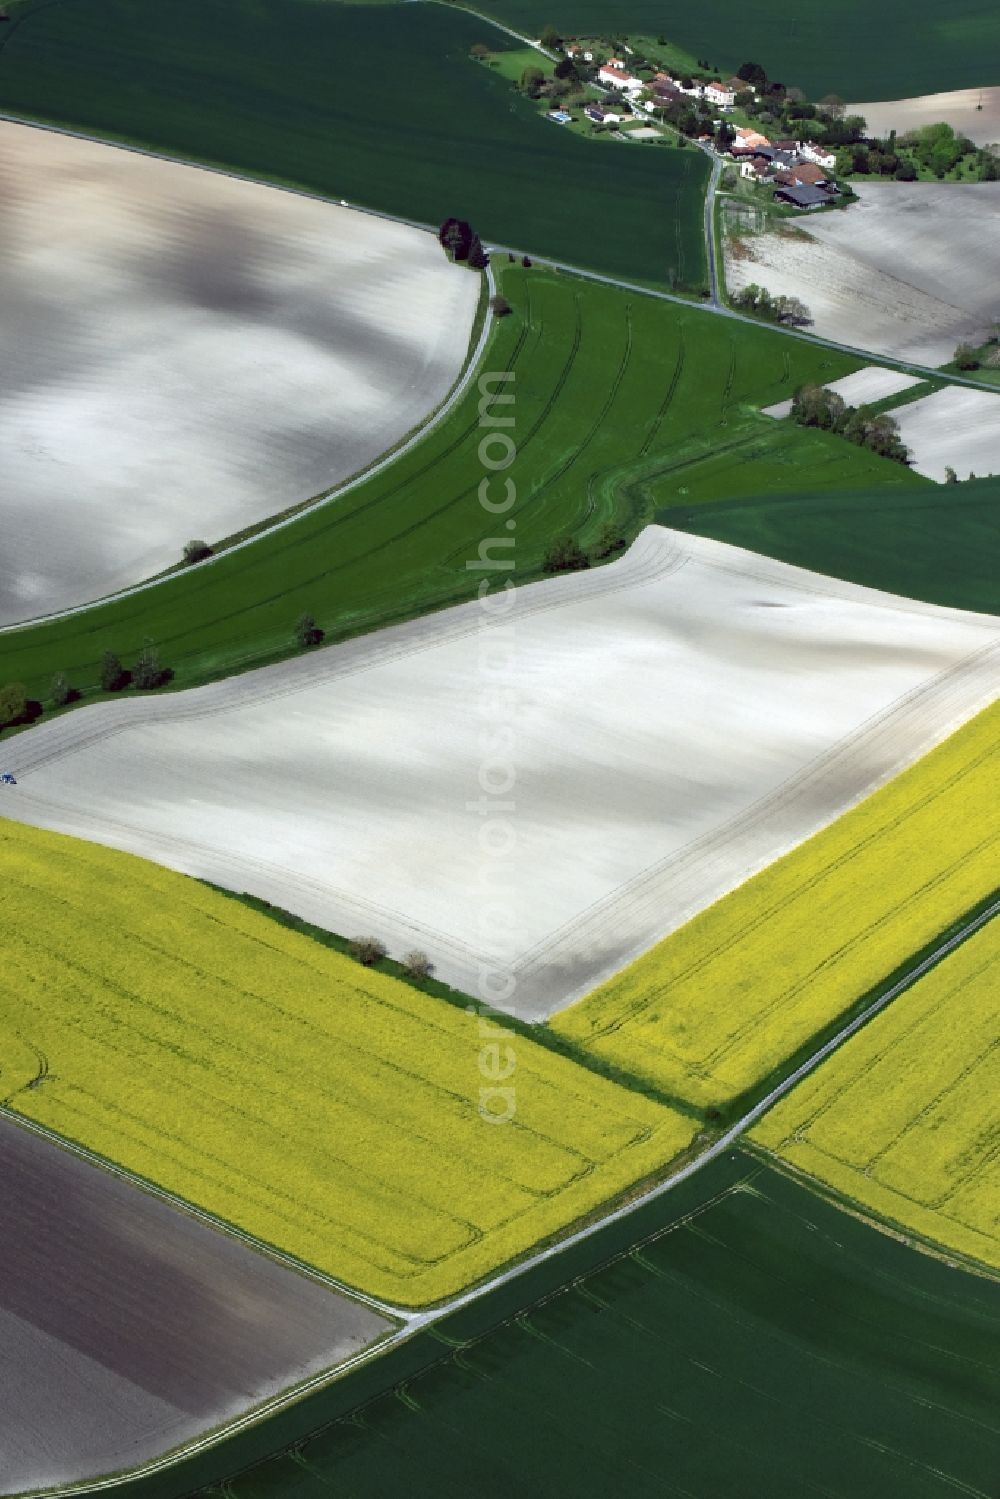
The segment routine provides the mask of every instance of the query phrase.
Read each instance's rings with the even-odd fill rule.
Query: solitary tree
[[[559,79],[564,80],[578,79],[577,70],[571,58],[563,56],[559,61],[554,68],[554,76]]]
[[[766,83],[767,79],[765,70],[760,64],[753,62],[746,62],[738,69],[737,77],[756,88],[762,88]]]
[[[502,295],[498,293],[492,298],[490,303],[491,309],[495,317],[500,318],[509,315],[512,311],[511,303]]]
[[[357,961],[365,966],[373,966],[387,956],[387,950],[385,945],[379,938],[369,936],[351,939],[348,945],[349,954]]]
[[[483,60],[491,55],[491,50],[486,44],[480,43],[476,43],[471,46],[470,51],[470,55],[477,60]]]
[[[194,564],[212,555],[212,549],[204,540],[196,539],[186,543],[183,549],[183,562],[188,565]]]
[[[488,259],[478,233],[473,232],[470,243],[467,258],[467,262],[470,268],[477,270],[485,269],[488,263]]]
[[[438,233],[439,241],[452,260],[463,261],[467,258],[472,234],[471,227],[467,222],[452,217],[445,220],[441,225]]]
[[[954,362],[960,370],[973,370],[978,368],[980,363],[978,352],[974,347],[967,343],[960,343],[955,351]]]
[[[314,616],[307,612],[301,615],[295,625],[294,636],[296,643],[302,648],[312,647],[319,644],[324,637],[324,632],[317,624]]]
[[[575,539],[570,536],[564,536],[553,543],[546,554],[543,564],[544,572],[551,574],[555,574],[588,568],[590,564],[586,554]]]
[[[538,97],[544,84],[545,76],[541,68],[531,65],[524,69],[521,76],[521,88],[529,97],[534,99]]]
[[[626,545],[626,536],[621,526],[613,522],[609,522],[603,528],[594,552],[595,559],[602,560],[623,549]]]
[[[957,474],[954,468],[949,465],[945,469],[945,482],[948,484],[955,484],[959,483]]]
[[[843,119],[845,111],[845,104],[842,98],[831,92],[819,101],[819,108],[833,119]]]
[[[72,687],[65,673],[58,673],[53,678],[50,691],[51,698],[55,706],[60,707],[65,706],[78,696],[76,689]]]
[[[561,47],[562,37],[558,30],[550,23],[543,28],[540,39],[541,45],[549,49],[555,49]]]
[[[125,672],[120,657],[110,650],[103,653],[100,674],[100,689],[107,692],[116,691],[125,684]]]
[[[11,682],[0,688],[0,728],[19,721],[27,713],[27,699],[26,690],[23,684],[16,682]]]
[[[523,255],[521,261],[522,267],[526,268],[530,268],[532,264],[531,258],[527,255]]]
[[[146,639],[140,652],[132,673],[132,685],[141,690],[149,690],[161,686],[165,675],[161,665],[157,649],[151,640]]]
[[[432,975],[434,967],[427,954],[421,950],[412,950],[406,954],[403,960],[403,968],[409,978],[419,980],[425,980]]]
[[[812,322],[812,318],[808,308],[798,297],[782,295],[775,300],[779,321],[792,326],[804,326]]]

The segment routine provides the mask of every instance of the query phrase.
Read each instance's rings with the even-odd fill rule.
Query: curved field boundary
[[[254,545],[295,524],[303,517],[351,492],[361,484],[382,472],[418,445],[443,422],[463,396],[476,375],[492,331],[490,315],[477,316],[478,333],[466,356],[461,373],[444,402],[417,428],[406,438],[373,463],[346,480],[296,508],[294,513],[264,523],[243,540],[236,541],[197,564],[199,571],[206,571],[232,553]],[[123,589],[70,608],[0,626],[0,635],[16,634],[40,624],[78,616],[103,605],[134,596],[163,585],[173,574],[160,574]],[[496,293],[496,284],[491,265],[484,272],[488,298]]]
[[[101,652],[110,648],[125,657],[151,635],[181,687],[290,655],[292,624],[299,613],[311,612],[332,639],[353,634],[469,598],[473,582],[464,565],[497,523],[474,502],[482,471],[477,458],[479,420],[476,377],[483,368],[515,371],[517,460],[512,471],[521,502],[516,575],[524,583],[540,576],[546,548],[559,535],[575,533],[585,546],[597,541],[585,479],[577,484],[574,470],[549,485],[544,507],[530,507],[530,496],[550,465],[557,472],[573,448],[567,392],[571,366],[584,411],[608,416],[588,447],[589,469],[597,475],[629,465],[645,443],[648,458],[695,430],[710,440],[718,417],[719,385],[695,371],[690,355],[692,322],[699,320],[700,369],[715,343],[730,344],[730,331],[670,304],[647,303],[642,319],[632,318],[631,351],[621,382],[610,401],[604,365],[609,339],[627,338],[624,307],[635,299],[544,271],[505,266],[496,273],[516,312],[494,323],[486,364],[470,365],[449,412],[423,440],[317,505],[203,563],[82,612],[5,633],[7,674],[41,700],[58,670],[91,698]],[[739,345],[742,396],[758,382],[762,404],[785,389],[778,336],[768,329],[740,327],[731,334]],[[686,362],[662,371],[660,349],[683,334]],[[805,348],[792,362],[802,379],[815,372],[813,352]],[[668,431],[653,426],[669,404]],[[547,452],[536,433],[554,434]]]

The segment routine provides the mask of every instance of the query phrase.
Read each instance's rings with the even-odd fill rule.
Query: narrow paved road
[[[712,149],[703,145],[702,148],[709,157],[712,163],[711,175],[706,193],[704,213],[704,230],[709,280],[710,308],[715,311],[725,310],[721,295],[720,279],[717,258],[715,230],[715,208],[717,192],[724,164],[722,158]]]
[[[639,1196],[485,1282],[429,1310],[415,1312],[363,1294],[332,1277],[310,1271],[339,1293],[362,1301],[372,1309],[401,1324],[397,1333],[337,1366],[335,1378],[381,1355],[385,1351],[592,1237],[676,1188],[725,1152],[780,1099],[878,1013],[1000,912],[1000,898],[943,942],[804,1061],[691,1162]],[[332,1373],[321,1374],[262,1405],[222,1429],[129,1473],[132,1479],[165,1470],[259,1423],[331,1381]],[[14,1122],[52,1140],[60,1148],[70,1148],[149,1192],[150,1184],[121,1167],[111,1167],[85,1149],[69,1144],[60,1136],[0,1105],[0,1114]],[[219,1219],[156,1187],[154,1193],[254,1247],[292,1265],[295,1261]],[[115,1487],[121,1479],[111,1478],[62,1488],[61,1494],[89,1494]]]

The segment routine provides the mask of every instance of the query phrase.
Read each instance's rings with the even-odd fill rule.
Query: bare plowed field
[[[433,235],[264,186],[25,126],[0,122],[0,526],[0,624],[91,600],[176,563],[189,539],[214,542],[318,493],[373,460],[425,417],[445,396],[465,357],[481,278],[447,264]]]
[[[3,1436],[0,1446],[0,1494],[84,1481],[147,1461],[244,1412],[277,1392],[335,1364],[388,1329],[388,1324],[372,1311],[210,1229],[181,1211],[13,1124],[0,1118],[0,1383]]]
[[[865,118],[870,136],[885,137],[894,129],[900,135],[939,122],[949,123],[958,134],[966,136],[979,146],[1000,143],[1000,86],[969,88],[902,99],[861,102],[845,106],[848,114],[860,114]]]
[[[997,692],[1000,625],[996,620],[907,601],[813,574],[711,541],[650,526],[618,563],[517,591],[508,615],[467,605],[183,694],[125,700],[86,707],[10,740],[6,754],[20,784],[4,789],[3,810],[12,817],[144,854],[168,866],[256,894],[335,932],[379,935],[395,956],[422,947],[448,982],[476,993],[490,973],[488,996],[533,1019],[557,1010],[873,790],[959,725]]]
[[[856,182],[860,202],[842,211],[814,214],[776,231],[741,236],[736,254],[731,243],[726,258],[727,285],[734,292],[756,281],[774,294],[796,295],[808,306],[816,333],[854,347],[935,367],[949,362],[959,342],[983,343],[1000,311],[997,294],[1000,272],[1000,183],[962,184]]]
[[[997,474],[1000,470],[1000,395],[954,386],[950,386],[902,407],[892,413],[898,423],[901,437],[910,449],[912,465],[916,471],[940,482],[945,480],[947,468],[952,468],[960,480]]]

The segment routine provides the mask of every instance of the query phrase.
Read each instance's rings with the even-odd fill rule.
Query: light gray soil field
[[[218,540],[318,493],[367,464],[424,419],[443,399],[464,363],[481,279],[447,263],[433,235],[263,186],[24,126],[0,122],[0,518],[0,624],[90,600],[176,563],[188,539]]]
[[[938,93],[898,100],[870,101],[846,105],[846,113],[864,115],[870,136],[885,137],[894,129],[901,135],[928,125],[943,122],[949,123],[958,134],[966,136],[979,146],[1000,143],[1000,87],[993,86]]]
[[[381,936],[395,956],[421,946],[447,982],[475,991],[484,962],[515,976],[509,1007],[528,1019],[554,1012],[890,777],[993,698],[1000,680],[1000,621],[893,598],[718,543],[649,526],[624,558],[606,567],[521,589],[503,617],[475,603],[183,694],[93,705],[19,735],[4,752],[19,784],[3,791],[4,815],[141,853],[171,867],[254,893],[331,930]]]
[[[1000,395],[951,386],[891,412],[899,426],[901,438],[911,450],[912,468],[937,481],[944,481],[946,467],[952,467],[960,479],[967,479],[971,473],[979,477],[1000,473]]]
[[[4,1434],[0,1450],[0,1495],[65,1484],[137,1466],[250,1409],[281,1390],[337,1363],[389,1329],[380,1317],[129,1184],[0,1117],[0,1404]]]
[[[773,293],[800,297],[811,312],[814,332],[857,348],[933,366],[947,364],[959,342],[982,343],[991,333],[994,319],[1000,318],[1000,183],[962,184],[856,182],[860,202],[844,210],[808,216],[789,229],[740,236],[738,254],[727,240],[726,277],[731,292],[756,281]]]
[[[879,401],[920,383],[919,377],[907,375],[897,371],[875,366],[870,366],[828,384],[826,388],[839,394],[848,405],[858,406]],[[778,418],[788,417],[793,403],[790,399],[763,409],[765,414]]]

